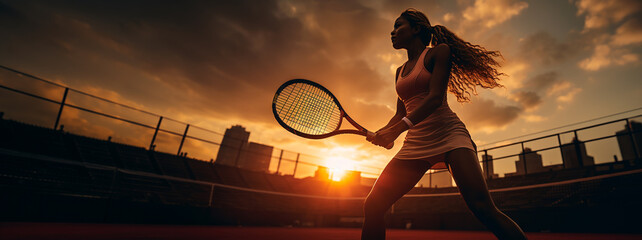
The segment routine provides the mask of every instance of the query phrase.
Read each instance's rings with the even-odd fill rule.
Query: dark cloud
[[[616,33],[613,37],[613,43],[616,45],[623,45],[638,44],[642,42],[642,11],[630,19],[625,22],[617,28]]]
[[[529,91],[520,91],[513,95],[513,97],[517,102],[521,104],[523,108],[528,109],[533,108],[539,105],[542,101],[540,97],[537,93]]]
[[[558,81],[558,73],[554,71],[550,71],[552,72],[548,72],[541,74],[540,74],[528,80],[524,85],[523,89],[533,91],[545,91]]]
[[[523,110],[522,108],[515,106],[501,106],[497,104],[492,100],[480,98],[475,98],[469,104],[464,104],[461,113],[456,113],[461,116],[462,120],[470,130],[478,130],[486,128],[500,128],[504,127],[517,119],[519,115]]]
[[[557,40],[547,32],[540,31],[529,36],[522,40],[519,49],[519,53],[521,57],[531,62],[536,62],[543,65],[549,65],[564,62],[571,56],[578,53],[578,47],[574,44],[567,42],[560,42]]]
[[[551,71],[536,76],[527,80],[522,87],[514,92],[511,96],[512,99],[517,102],[525,109],[532,109],[540,105],[542,101],[541,95],[551,88],[559,81],[557,72]]]
[[[307,78],[320,82],[335,91],[345,105],[354,105],[357,99],[371,100],[382,91],[381,76],[360,57],[377,38],[387,38],[388,30],[376,11],[353,1],[295,2],[296,11],[292,12],[276,1],[216,1],[190,2],[158,1],[60,1],[20,2],[2,5],[2,12],[17,12],[6,19],[8,24],[0,29],[14,34],[0,43],[15,52],[29,53],[34,46],[46,51],[48,56],[71,56],[56,64],[76,65],[75,71],[88,71],[87,75],[107,81],[118,81],[122,68],[126,67],[174,88],[174,98],[159,96],[168,109],[179,106],[184,113],[195,112],[220,117],[224,116],[261,121],[272,122],[269,106],[273,93],[280,83],[292,78]],[[112,65],[96,71],[85,66],[87,59],[72,59],[78,55],[89,56]],[[140,88],[139,95],[154,90],[155,86],[144,86],[137,82],[122,83],[123,88]],[[112,89],[119,92],[123,89]]]

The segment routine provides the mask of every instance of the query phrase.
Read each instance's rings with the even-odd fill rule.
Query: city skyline
[[[12,67],[73,88],[209,129],[224,129],[234,123],[242,124],[255,133],[249,141],[272,144],[276,147],[366,165],[383,167],[401,145],[403,136],[397,140],[395,149],[388,151],[369,144],[361,137],[343,136],[321,140],[300,139],[280,128],[271,115],[269,104],[275,90],[283,81],[300,77],[318,81],[335,93],[351,116],[368,128],[376,130],[393,114],[395,95],[393,88],[394,70],[405,61],[405,52],[392,50],[388,36],[395,18],[408,6],[425,11],[432,23],[446,26],[468,41],[503,53],[504,88],[480,91],[471,103],[459,104],[449,95],[449,104],[465,123],[478,146],[590,119],[638,108],[642,98],[640,60],[642,37],[641,3],[634,1],[613,1],[601,4],[591,0],[568,1],[408,1],[401,4],[392,1],[296,2],[283,0],[239,3],[157,4],[150,10],[138,3],[115,2],[91,3],[34,1],[24,2],[0,2],[1,28],[8,36],[0,40],[0,65]],[[90,120],[88,116],[65,110],[66,129]],[[54,98],[62,97],[62,92],[39,88],[37,93]],[[139,134],[124,140],[133,143],[148,143],[147,135]],[[111,134],[108,128],[83,129],[101,136]],[[596,162],[611,160],[610,154],[596,157]],[[79,96],[73,96],[68,100],[75,103],[83,101]],[[88,103],[100,109],[106,108],[98,103]],[[58,110],[43,110],[42,116]],[[157,148],[168,144],[160,141]],[[495,166],[498,170],[511,167]]]

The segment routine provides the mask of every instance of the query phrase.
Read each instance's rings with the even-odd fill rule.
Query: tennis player
[[[415,186],[428,169],[448,169],[453,177],[468,207],[481,222],[500,239],[526,239],[525,235],[518,225],[496,207],[490,195],[477,159],[476,148],[464,124],[449,107],[447,101],[447,90],[454,94],[459,102],[468,102],[471,91],[475,95],[475,87],[493,88],[501,86],[498,82],[500,74],[496,69],[500,65],[493,59],[502,55],[496,51],[490,51],[461,39],[445,27],[439,25],[431,26],[426,16],[416,9],[407,9],[396,19],[391,35],[392,44],[395,49],[406,49],[408,61],[396,70],[396,89],[398,96],[396,113],[386,126],[377,131],[373,137],[367,139],[376,145],[386,146],[392,142],[403,132],[409,130],[401,149],[387,165],[369,193],[364,205],[365,219],[362,230],[362,240],[385,239],[385,229],[384,214],[395,202]]]

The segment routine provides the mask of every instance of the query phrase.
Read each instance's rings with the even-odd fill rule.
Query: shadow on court
[[[64,239],[75,240],[86,239],[90,240],[105,239],[156,239],[163,240],[176,239],[197,240],[201,239],[232,240],[258,239],[269,240],[356,240],[360,238],[360,229],[350,228],[281,228],[259,227],[234,227],[200,226],[156,225],[112,224],[45,223],[0,223],[0,235],[2,239],[7,240],[19,239],[24,240],[35,240]],[[467,239],[490,240],[496,238],[488,232],[408,230],[388,229],[388,240],[410,240],[435,239],[462,240]],[[529,239],[534,240],[580,240],[591,240],[604,239],[615,240],[642,239],[642,235],[569,233],[527,233]]]

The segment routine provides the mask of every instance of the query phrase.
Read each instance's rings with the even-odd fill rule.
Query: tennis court
[[[236,227],[202,226],[158,225],[110,224],[47,223],[0,223],[0,236],[5,240],[17,239],[26,240],[70,239],[68,240],[83,239],[93,240],[104,239],[150,239],[167,240],[174,239],[197,240],[202,239],[233,240],[257,239],[272,240],[355,240],[360,239],[360,229],[354,228],[287,228],[265,227]],[[431,239],[456,240],[465,239],[489,240],[496,239],[490,232],[464,231],[444,231],[388,229],[388,240],[426,240]],[[642,235],[612,234],[566,233],[527,233],[530,240],[595,240],[602,239],[617,240],[642,239]]]

